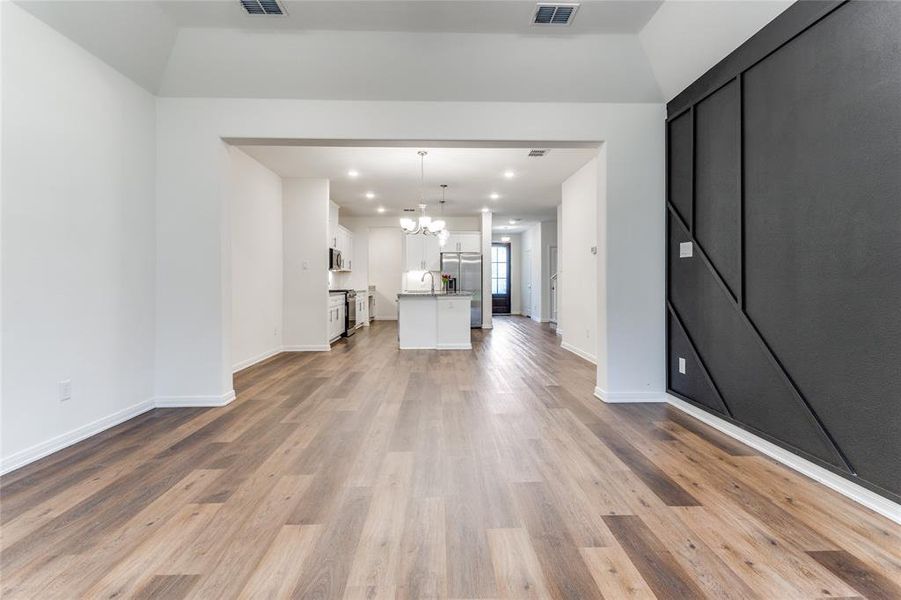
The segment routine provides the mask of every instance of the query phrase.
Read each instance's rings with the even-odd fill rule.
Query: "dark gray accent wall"
[[[894,500],[901,501],[901,2],[853,1],[845,2],[798,2],[668,104],[667,138],[668,274],[668,391],[800,454]],[[679,243],[693,242],[693,257],[679,258]],[[678,372],[679,357],[685,359],[686,373]]]

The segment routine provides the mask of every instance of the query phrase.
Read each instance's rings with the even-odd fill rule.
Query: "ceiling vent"
[[[579,3],[538,3],[532,18],[532,25],[570,25],[579,6]]]
[[[528,155],[530,157],[543,157],[551,150],[547,149],[531,149]]]
[[[283,16],[287,14],[281,4],[276,0],[240,0],[241,5],[249,15],[258,16]]]

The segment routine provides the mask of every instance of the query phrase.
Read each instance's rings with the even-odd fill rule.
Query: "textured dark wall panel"
[[[672,390],[719,413],[726,415],[728,412],[715,388],[710,384],[705,376],[703,367],[697,359],[690,343],[678,321],[670,314],[668,318],[670,352],[669,365],[669,379]],[[685,373],[679,372],[679,358],[683,358],[686,364]]]
[[[728,286],[733,296],[737,297],[741,272],[739,251],[740,247],[741,215],[739,179],[739,152],[740,148],[739,127],[739,87],[737,81],[733,81],[699,103],[695,108],[695,184],[694,218],[695,236]]]
[[[692,232],[671,217],[668,248],[668,298],[685,331],[669,316],[669,388],[716,412],[721,410],[711,398],[718,388],[732,419],[830,464],[837,473],[853,470],[859,482],[897,501],[901,496],[901,203],[901,2],[852,1],[844,3],[798,2],[671,102],[669,132],[670,215],[677,201],[694,210]],[[716,388],[676,376],[674,354],[693,350],[701,357]],[[696,244],[695,257],[679,259],[678,243],[691,240]]]
[[[669,123],[668,142],[668,176],[669,200],[686,222],[690,222],[691,218],[692,188],[692,157],[692,126],[690,113],[687,112]]]
[[[745,211],[746,310],[862,478],[901,493],[901,4],[876,2],[846,5],[745,73]]]
[[[695,345],[696,351],[706,365],[724,400],[737,420],[770,435],[791,446],[838,467],[841,461],[802,403],[794,394],[753,336],[753,332],[742,320],[732,298],[717,282],[714,275],[697,253],[691,258],[679,258],[679,243],[691,240],[687,231],[671,218],[669,248],[670,300]]]

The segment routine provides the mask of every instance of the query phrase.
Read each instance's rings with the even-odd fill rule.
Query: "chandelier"
[[[420,215],[417,221],[408,217],[400,218],[400,224],[404,232],[409,235],[413,235],[420,234],[437,236],[440,244],[443,246],[449,236],[449,232],[447,231],[445,221],[441,219],[432,220],[430,216],[426,215],[426,206],[424,198],[424,159],[427,154],[427,151],[418,151],[421,161],[420,196],[420,205],[419,203]]]

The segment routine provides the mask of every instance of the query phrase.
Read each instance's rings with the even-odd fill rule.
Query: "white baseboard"
[[[284,346],[281,351],[288,352],[301,352],[324,351],[330,351],[330,344],[325,344],[323,345],[296,345]]]
[[[442,350],[471,350],[472,348],[471,343],[461,343],[459,344],[439,344],[437,349]]]
[[[219,407],[227,405],[234,400],[236,396],[234,389],[228,392],[219,396],[211,395],[189,396],[162,396],[154,398],[154,406],[158,408],[174,408],[197,407]]]
[[[265,360],[282,352],[283,348],[280,346],[248,359],[239,362],[233,365],[233,373],[242,370]]]
[[[490,324],[486,325],[484,323],[481,325],[481,329],[492,329],[493,327],[494,326]]]
[[[662,403],[667,401],[666,393],[641,391],[621,392],[608,392],[596,386],[593,395],[606,403]]]
[[[555,329],[556,334],[561,336],[563,335],[563,331],[558,325]]]
[[[13,454],[0,460],[0,474],[5,474],[38,460],[135,417],[154,408],[220,407],[228,404],[234,400],[236,396],[233,389],[226,393],[218,396],[164,396],[152,398],[131,406],[41,443]]]
[[[758,436],[669,394],[666,394],[666,401],[673,406],[779,462],[895,522],[901,524],[901,505],[896,503],[820,466]]]
[[[25,449],[4,458],[0,462],[0,474],[5,474],[74,444],[154,408],[154,403],[152,399],[148,399],[107,416]]]
[[[596,357],[568,343],[564,341],[561,341],[561,348],[570,352],[592,363],[593,364],[597,364],[597,360]]]

